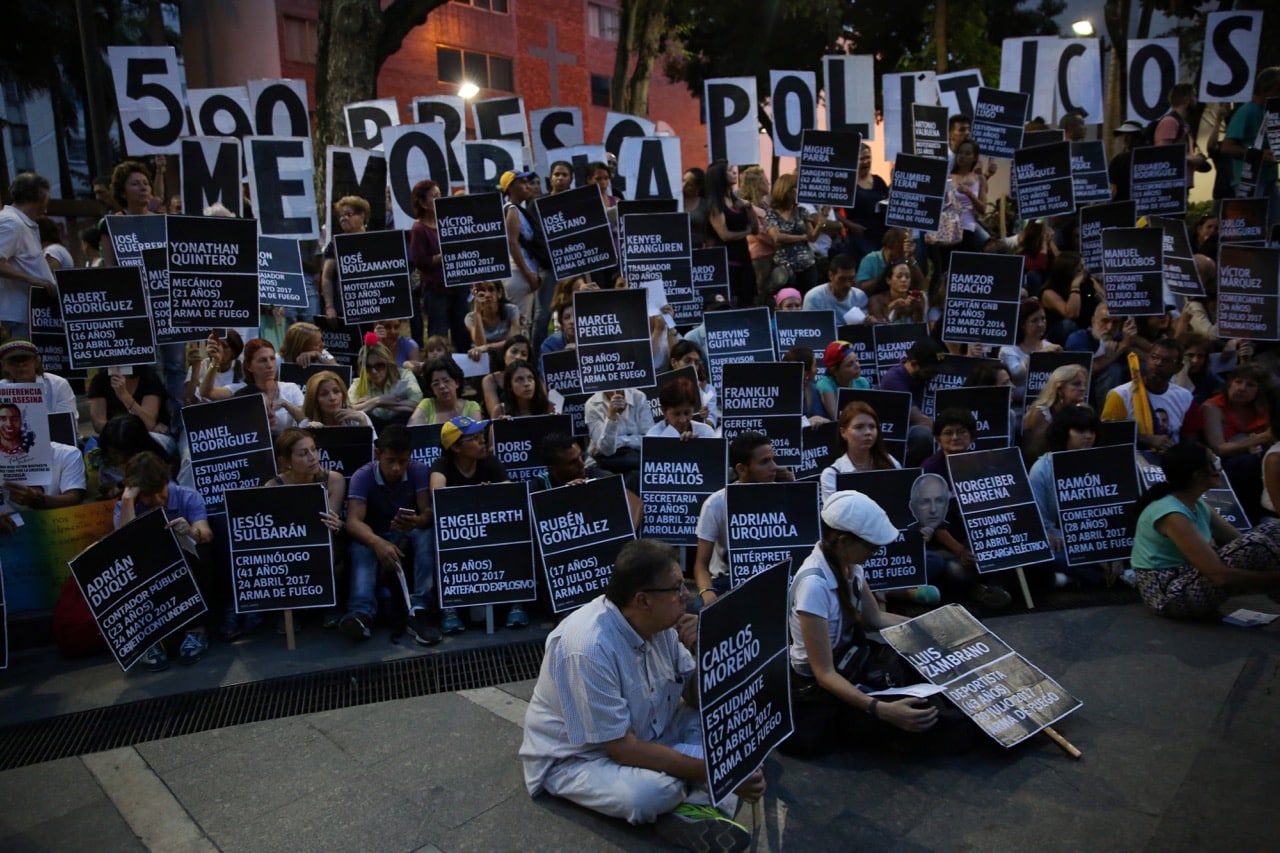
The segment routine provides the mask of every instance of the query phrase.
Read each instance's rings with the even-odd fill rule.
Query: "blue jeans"
[[[408,544],[412,547],[413,591],[410,597],[412,610],[427,609],[434,585],[435,565],[435,548],[434,533],[430,528],[403,533],[392,530],[381,534],[382,538],[400,546]],[[351,581],[348,611],[354,613],[359,613],[372,618],[377,611],[376,592],[378,574],[381,567],[373,550],[362,544],[353,540],[351,544],[350,563]]]
[[[168,395],[170,433],[176,434],[182,432],[182,422],[181,411],[184,401],[187,370],[186,357],[186,343],[161,344],[156,347],[157,359],[157,372],[161,377]]]

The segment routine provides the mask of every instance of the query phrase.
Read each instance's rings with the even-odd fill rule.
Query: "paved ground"
[[[986,620],[993,630],[1083,700],[1086,706],[1057,726],[1085,755],[1073,762],[1041,736],[1008,753],[993,747],[950,760],[903,760],[860,751],[808,763],[777,756],[765,764],[771,790],[756,815],[746,810],[739,819],[758,822],[756,842],[760,850],[1110,850],[1186,850],[1276,849],[1274,793],[1280,783],[1280,623],[1263,629],[1165,623],[1133,605],[1019,615]],[[599,817],[553,799],[527,797],[516,752],[530,681],[219,729],[0,773],[0,850],[439,850],[648,850],[660,846],[651,831]],[[222,648],[192,670],[123,676],[108,663],[65,665],[36,653],[20,655],[10,673],[0,673],[0,723],[210,685],[422,653],[414,647],[391,646],[383,633],[360,647],[315,630],[301,635],[299,653],[287,657],[270,636],[232,650]],[[488,640],[473,632],[440,648],[511,639],[502,631]],[[1268,600],[1254,597],[1245,605],[1276,612]]]

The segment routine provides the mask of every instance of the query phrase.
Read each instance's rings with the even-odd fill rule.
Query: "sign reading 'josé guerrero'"
[[[1002,570],[1042,562],[1052,557],[1038,508],[1034,501],[1019,448],[1000,449],[948,455],[946,459],[967,535],[980,572]]]
[[[462,286],[508,278],[511,274],[509,249],[501,195],[497,193],[480,194],[435,199],[435,206],[445,286]]]
[[[411,292],[410,271],[404,236],[402,231],[381,231],[336,235],[334,239],[338,265],[339,304],[344,322],[349,325],[386,319],[402,319],[411,317],[414,312]]]
[[[620,290],[582,291],[574,294],[574,309],[579,377],[582,393],[629,388],[649,387],[656,383],[650,342],[646,292],[641,289]]]
[[[140,266],[57,270],[56,276],[62,313],[72,367],[77,369],[154,363],[156,357],[154,331],[148,312]]]
[[[257,230],[253,220],[218,217],[168,216],[168,253],[167,258],[171,324],[175,328],[195,328],[204,331],[212,327],[228,326],[241,327],[255,325],[259,312]]]
[[[643,437],[641,450],[640,493],[644,506],[644,534],[674,545],[695,545],[697,540],[696,529],[702,505],[727,480],[726,440],[716,438],[706,438],[685,442],[667,438]]]
[[[731,583],[735,586],[775,564],[789,559],[797,567],[819,538],[818,499],[818,482],[804,481],[728,485],[726,493],[726,510],[728,517],[728,547]]]
[[[631,513],[622,477],[614,476],[532,493],[529,500],[537,539],[554,613],[563,613],[581,606],[599,595],[608,584],[616,557],[623,546],[635,536]]]
[[[612,234],[599,189],[591,185],[540,198],[534,204],[550,254],[555,279],[560,280],[616,266],[617,260]]]
[[[281,609],[326,607],[336,605],[331,536],[321,517],[328,510],[326,490],[322,483],[273,487],[237,489],[226,493],[226,500],[236,612],[242,613]]]
[[[453,607],[510,603],[530,601],[536,598],[527,486],[523,483],[498,483],[481,485],[438,488],[432,492],[435,532],[438,550],[438,582],[441,607]]]

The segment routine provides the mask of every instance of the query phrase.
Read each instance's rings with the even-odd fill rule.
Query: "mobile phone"
[[[416,514],[414,510],[407,508],[402,507],[397,510],[396,516],[399,517],[412,516]]]

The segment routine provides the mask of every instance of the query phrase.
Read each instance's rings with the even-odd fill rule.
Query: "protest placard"
[[[296,240],[276,237],[258,237],[258,298],[262,304],[306,309],[309,304],[310,281],[303,268],[300,243]]]
[[[1059,129],[1051,129],[1044,130],[1024,130],[1022,148],[1029,148],[1062,142],[1064,139],[1064,133]]]
[[[1222,199],[1219,214],[1219,230],[1218,235],[1220,244],[1237,243],[1260,245],[1266,242],[1267,234],[1269,198],[1265,197]]]
[[[837,339],[834,313],[826,310],[802,311],[781,311],[774,314],[776,336],[777,352],[781,356],[794,347],[807,347],[819,356],[829,343]]]
[[[894,164],[884,218],[886,226],[904,228],[912,230],[936,231],[939,227],[947,179],[948,165],[947,160],[902,153]]]
[[[694,248],[691,253],[692,262],[691,271],[695,297],[692,302],[673,304],[674,318],[679,327],[689,327],[702,322],[702,311],[703,305],[716,299],[728,304],[730,300],[730,292],[727,251],[724,245],[710,248]]]
[[[1012,441],[1010,430],[1010,418],[1012,385],[961,388],[940,390],[936,393],[935,412],[941,412],[951,408],[958,408],[969,412],[974,418],[977,429],[971,437],[970,450],[986,450],[1010,447]]]
[[[196,329],[201,335],[213,327],[237,327],[256,326],[259,314],[258,249],[256,226],[252,220],[221,217],[184,216],[167,216],[167,257],[170,322],[175,329]]]
[[[1185,220],[1181,218],[1150,217],[1149,222],[1150,227],[1160,229],[1162,234],[1163,264],[1163,277],[1165,286],[1170,293],[1187,297],[1201,297],[1206,294],[1193,258],[1193,252],[1189,242]]]
[[[321,315],[313,317],[313,323],[320,328],[324,349],[332,355],[338,363],[345,365],[355,365],[363,348],[363,337],[357,326],[347,324],[336,318],[331,319]]]
[[[651,348],[646,293],[641,289],[581,291],[574,294],[574,309],[580,389],[582,393],[654,386],[655,373]]]
[[[1252,525],[1232,487],[1229,479],[1223,477],[1223,485],[1219,488],[1207,490],[1202,497],[1209,506],[1218,511],[1233,527],[1242,532],[1250,530]],[[1144,450],[1136,450],[1134,454],[1140,487],[1144,493],[1158,483],[1166,481],[1158,453],[1154,451]]]
[[[436,488],[432,492],[435,532],[438,551],[437,576],[441,607],[505,604],[535,600],[536,595],[527,485],[523,483],[496,483],[490,484]]]
[[[1073,566],[1128,558],[1132,551],[1136,517],[1135,506],[1139,493],[1132,448],[1118,445],[1051,453],[1050,461],[1058,508],[1058,526],[1061,531],[1068,563]]]
[[[816,426],[806,426],[802,432],[801,440],[802,446],[802,461],[792,469],[794,477],[798,480],[806,480],[819,477],[822,471],[833,462],[843,452],[839,442],[838,423],[835,419]]]
[[[873,326],[872,331],[876,369],[874,374],[882,379],[889,370],[904,361],[911,346],[929,335],[927,323],[880,323]]]
[[[1102,140],[1089,140],[1070,142],[1071,166],[1075,204],[1082,207],[1089,204],[1110,202],[1111,196],[1106,154]]]
[[[814,481],[732,484],[726,487],[726,512],[728,519],[728,552],[731,584],[736,586],[777,563],[789,560],[797,568],[820,538],[819,515],[819,485]]]
[[[335,606],[336,598],[331,533],[321,517],[329,510],[324,484],[312,484],[236,489],[226,493],[235,612],[240,613]]]
[[[553,277],[560,280],[618,266],[618,262],[612,234],[601,194],[597,186],[589,185],[554,195],[542,196],[534,202],[534,214],[538,217],[552,263]]]
[[[440,245],[443,274],[446,286],[454,287],[511,278],[510,254],[503,208],[503,197],[498,193],[482,193],[477,195],[442,197],[434,201]]]
[[[79,438],[75,415],[70,412],[47,413],[47,418],[50,440],[54,442],[75,446],[79,444]]]
[[[131,215],[121,214],[104,217],[111,250],[114,255],[118,266],[143,266],[142,253],[151,249],[166,249],[167,217],[155,215]]]
[[[1118,317],[1163,315],[1165,311],[1163,292],[1163,231],[1155,228],[1113,228],[1102,231],[1103,265],[1103,278],[1106,300],[1111,315]]]
[[[1022,257],[1017,255],[993,255],[985,253],[953,252],[951,256],[945,296],[942,340],[949,343],[982,343],[992,346],[1013,346],[1017,338],[1023,267]]]
[[[1220,247],[1218,273],[1218,331],[1220,337],[1272,341],[1280,339],[1280,296],[1277,292],[1277,283],[1280,279],[1280,250],[1229,244]]]
[[[1011,748],[1081,707],[1082,703],[987,629],[960,605],[950,604],[881,631],[881,636],[931,683],[945,687],[944,695],[1000,745]]]
[[[622,254],[622,275],[634,286],[658,281],[666,294],[666,304],[693,303],[696,296],[692,276],[691,242],[689,216],[685,213],[632,213],[625,218],[626,228],[620,235]]]
[[[983,359],[946,353],[938,362],[938,370],[926,385],[921,410],[926,417],[934,418],[941,409],[937,402],[937,395],[944,390],[964,388],[973,374],[984,364],[994,364],[999,363],[994,359]]]
[[[1027,115],[1028,94],[1020,92],[1010,92],[984,87],[979,87],[974,107],[971,135],[985,155],[1011,159],[1016,150],[1022,147],[1022,137]]]
[[[1103,275],[1102,231],[1111,228],[1132,228],[1136,221],[1136,204],[1132,201],[1122,201],[1106,204],[1091,205],[1080,209],[1079,213],[1081,252],[1086,268],[1091,273],[1099,276]]]
[[[3,574],[0,572],[0,669],[7,669],[8,663],[8,647],[7,620],[8,612],[5,595]]]
[[[1033,498],[1020,451],[1017,447],[949,455],[945,457],[949,468],[954,492],[979,572],[988,572],[1024,566],[1049,560],[1051,555],[1042,520]]]
[[[414,315],[409,263],[404,231],[377,231],[336,235],[334,239],[338,266],[339,310],[344,322],[349,325],[388,319],[404,319]]]
[[[879,377],[875,336],[875,328],[888,328],[886,324],[864,325],[866,324],[852,325],[838,325],[836,339],[848,343],[857,357],[861,377],[867,379],[872,387],[877,387]],[[823,351],[815,349],[815,358],[820,359]],[[886,346],[890,342],[886,338]]]
[[[262,395],[249,395],[183,407],[183,420],[187,434],[195,488],[200,492],[210,514],[224,512],[223,495],[228,490],[258,486],[277,473],[272,440]]]
[[[1064,351],[1042,352],[1031,353],[1029,361],[1024,399],[1028,404],[1036,399],[1054,370],[1066,365],[1079,365],[1086,370],[1086,383],[1091,382],[1093,353]],[[1086,401],[1088,398],[1088,383],[1086,389]]]
[[[29,383],[6,383],[0,386],[0,483],[16,483],[28,486],[48,486],[52,483],[53,463],[48,414],[48,401],[45,397],[45,385],[41,382]]]
[[[918,103],[911,103],[911,109],[913,140],[913,147],[907,150],[917,156],[939,159],[945,162],[950,154],[947,137],[948,111],[945,106],[937,106]]]
[[[332,372],[341,378],[345,385],[349,388],[352,381],[353,367],[349,364],[332,364],[320,362],[313,362],[304,368],[295,363],[289,362],[280,362],[278,366],[278,379],[282,382],[290,382],[298,385],[304,389],[311,376],[323,372]]]
[[[142,515],[88,547],[68,563],[93,617],[118,664],[126,672],[156,643],[206,612],[207,606],[187,565],[183,551],[174,533],[167,528],[168,521],[162,508]]]
[[[1073,179],[1071,143],[1062,141],[1051,144],[1020,148],[1013,153],[1013,171],[1014,193],[1020,216],[1027,219],[1074,214],[1076,204]]]
[[[76,369],[151,364],[156,360],[154,329],[149,315],[140,265],[71,270],[59,270],[55,272],[71,366]]]
[[[591,395],[581,393],[581,387],[576,348],[567,350],[542,354],[543,379],[549,391],[549,397],[559,413],[570,416],[572,423],[572,436],[586,436],[588,432],[585,423],[585,404]]]
[[[1179,215],[1185,213],[1187,200],[1186,163],[1187,153],[1185,147],[1177,145],[1154,145],[1133,149],[1131,156],[1131,181],[1130,196],[1135,204],[1136,216],[1167,215]]]
[[[862,389],[840,388],[837,397],[837,413],[841,412],[851,402],[857,400],[864,402],[871,406],[880,420],[880,434],[888,453],[900,462],[905,460],[907,436],[910,426],[910,414],[912,403],[912,396],[908,392]]]
[[[802,132],[802,141],[798,164],[797,203],[818,206],[853,207],[857,185],[857,176],[861,137],[855,132],[806,129]]]
[[[492,421],[494,449],[493,454],[505,467],[511,480],[516,481],[533,480],[546,473],[546,467],[542,460],[541,443],[543,436],[555,433],[572,435],[572,418],[566,414],[549,414],[545,415],[502,418]]]
[[[603,593],[611,577],[615,559],[622,546],[636,537],[622,476],[613,476],[532,493],[529,502],[553,611],[558,614],[575,609]]]
[[[85,371],[72,369],[68,353],[65,324],[57,296],[42,288],[31,288],[30,293],[30,307],[29,316],[31,341],[36,348],[44,371],[57,374],[70,381],[77,394],[84,394]]]
[[[925,541],[919,529],[921,525],[915,514],[916,494],[921,475],[920,468],[837,473],[835,483],[837,491],[854,490],[873,497],[877,504],[884,509],[890,521],[900,532],[896,540],[880,548],[862,564],[868,586],[875,591],[920,587],[929,583],[925,567]]]
[[[787,595],[790,566],[781,561],[742,584],[701,612],[698,622],[698,648],[699,707],[708,790],[713,803],[719,803],[740,786],[793,731],[788,650]]]
[[[172,309],[173,305],[169,285],[168,248],[147,249],[142,252],[140,268],[143,276],[157,346],[173,343],[181,343],[202,339],[209,330],[193,327],[177,327],[173,325]]]
[[[711,312],[704,316],[706,354],[710,363],[708,367],[712,384],[722,388],[722,372],[726,364],[771,362],[775,360],[774,344],[769,309],[762,307]]]
[[[696,528],[701,508],[707,497],[727,483],[727,441],[717,438],[703,438],[688,442],[674,441],[668,438],[644,437],[642,441],[640,472],[640,496],[644,505],[644,535],[675,545],[693,546],[697,543]]]
[[[440,456],[442,452],[440,437],[443,424],[423,424],[408,426],[412,446],[411,457],[414,461],[421,463],[429,468]]]
[[[772,362],[768,363],[731,363],[724,366],[720,389],[721,429],[724,439],[731,442],[740,432],[753,431],[765,434],[774,446],[776,464],[787,466],[800,464],[802,457],[801,445],[804,366],[798,362]]]
[[[349,481],[351,477],[358,469],[375,458],[374,446],[375,434],[372,426],[353,425],[328,427],[309,431],[315,441],[319,465],[324,469],[335,471]]]

